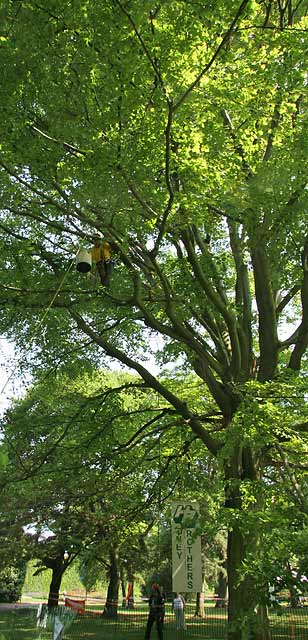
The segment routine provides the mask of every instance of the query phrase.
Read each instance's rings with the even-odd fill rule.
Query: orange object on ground
[[[79,614],[83,614],[85,611],[85,605],[86,601],[84,600],[75,600],[71,598],[67,597],[65,597],[65,606],[70,608],[74,610]]]

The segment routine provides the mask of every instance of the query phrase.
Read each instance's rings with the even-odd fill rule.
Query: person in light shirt
[[[176,630],[185,629],[185,621],[184,614],[185,604],[185,600],[183,596],[179,593],[177,592],[174,599],[173,598],[172,608],[174,612],[175,616],[176,626]]]

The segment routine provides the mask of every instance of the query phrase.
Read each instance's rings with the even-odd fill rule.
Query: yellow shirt
[[[90,251],[92,259],[95,262],[106,261],[110,260],[111,256],[111,247],[109,243],[107,242],[103,242],[99,247],[93,246]]]

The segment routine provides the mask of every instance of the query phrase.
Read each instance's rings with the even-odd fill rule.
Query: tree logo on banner
[[[178,504],[173,515],[173,520],[175,524],[180,524],[183,529],[195,529],[198,523],[199,519],[199,513],[197,509],[191,504]]]

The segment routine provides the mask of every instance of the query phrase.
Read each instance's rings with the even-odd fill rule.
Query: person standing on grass
[[[163,640],[163,626],[165,610],[165,595],[161,592],[159,584],[155,583],[152,586],[152,591],[149,600],[149,612],[144,640],[149,640],[154,622],[156,622],[157,632],[159,640]]]
[[[176,630],[185,629],[184,608],[185,610],[185,600],[183,596],[179,593],[176,593],[175,597],[173,601],[172,608],[174,612],[175,616],[176,626]]]

